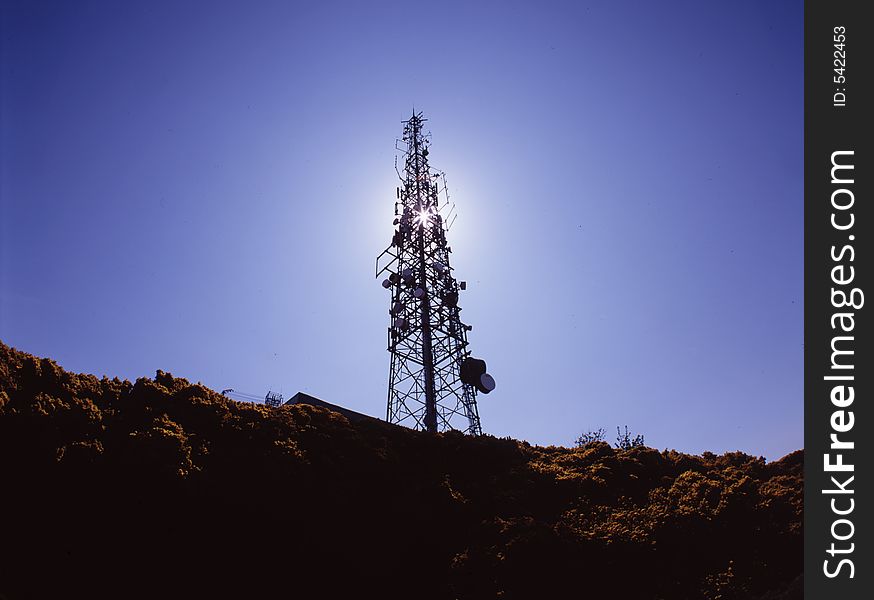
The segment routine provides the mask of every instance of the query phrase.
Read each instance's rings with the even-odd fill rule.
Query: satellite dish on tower
[[[460,377],[463,383],[475,386],[482,393],[487,394],[495,389],[495,381],[493,377],[486,372],[486,361],[471,357],[467,357],[462,362],[460,368]]]

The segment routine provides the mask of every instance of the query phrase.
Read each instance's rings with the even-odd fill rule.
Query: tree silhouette
[[[626,450],[636,447],[644,447],[644,436],[640,434],[633,437],[627,425],[624,427],[624,431],[623,433],[617,425],[617,440],[614,446],[619,449]]]
[[[590,443],[595,442],[605,441],[606,430],[603,427],[596,430],[590,430],[580,435],[575,441],[575,445],[578,447],[582,447]]]

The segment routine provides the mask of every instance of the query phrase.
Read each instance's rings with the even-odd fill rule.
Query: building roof
[[[367,415],[324,401],[302,392],[298,392],[287,401],[285,405],[305,404],[322,407],[332,411],[337,412],[343,415],[351,422],[356,422],[364,420],[380,420],[375,417]]]

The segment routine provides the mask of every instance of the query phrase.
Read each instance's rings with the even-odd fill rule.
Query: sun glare
[[[418,226],[418,225],[429,226],[433,213],[431,206],[420,211],[414,218],[414,224]]]

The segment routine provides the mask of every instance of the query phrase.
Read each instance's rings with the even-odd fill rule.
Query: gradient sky
[[[691,452],[740,450],[773,459],[802,446],[803,189],[802,2],[439,2],[3,2],[0,85],[0,340],[28,352],[53,358],[69,370],[134,379],[162,369],[219,390],[228,387],[262,396],[270,388],[289,396],[300,390],[365,413],[384,417],[389,356],[385,349],[389,299],[374,275],[374,260],[390,241],[395,197],[394,144],[414,105],[430,120],[432,165],[445,171],[459,217],[449,235],[457,276],[470,282],[461,300],[474,354],[486,359],[499,387],[478,400],[485,432],[546,444],[570,445],[582,431],[604,426],[611,441],[619,424],[644,434],[648,445]]]

